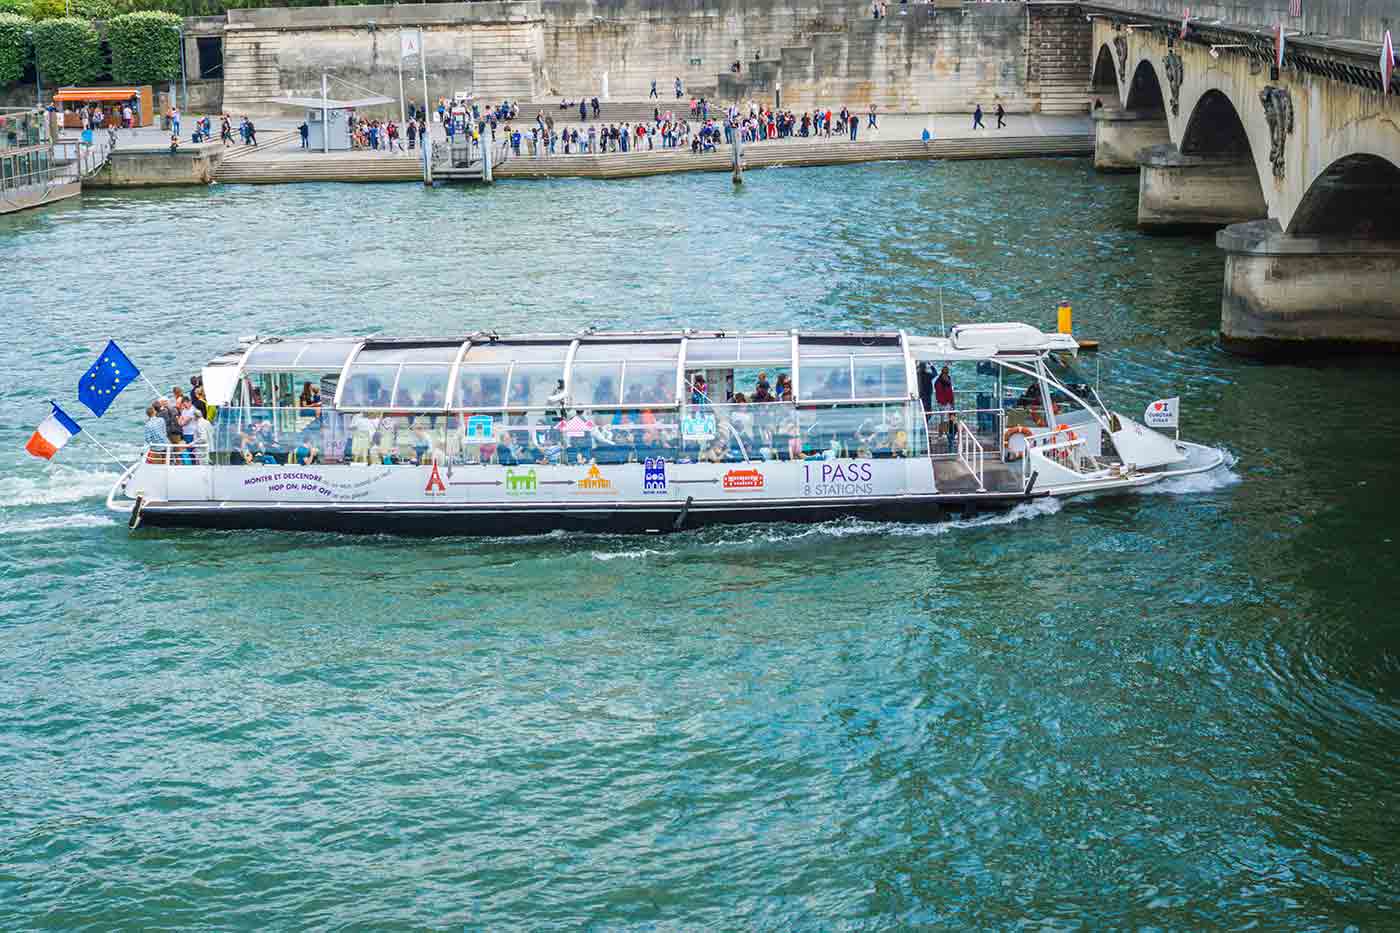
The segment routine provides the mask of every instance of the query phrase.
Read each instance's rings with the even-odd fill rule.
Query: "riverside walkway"
[[[809,166],[897,160],[1019,158],[1053,156],[1085,156],[1093,154],[1092,123],[1087,116],[1009,115],[1006,129],[972,130],[969,114],[891,114],[879,116],[880,129],[871,131],[862,126],[857,142],[841,138],[795,138],[748,143],[742,148],[745,169],[787,166]],[[417,151],[399,153],[356,151],[325,154],[301,149],[294,136],[222,163],[216,174],[217,182],[265,184],[318,181],[405,181],[422,179],[421,161]],[[728,144],[710,153],[693,153],[688,149],[661,149],[613,153],[531,156],[524,145],[520,156],[512,156],[494,169],[496,179],[569,177],[626,178],[691,171],[728,171],[733,161]],[[525,133],[534,122],[534,114],[523,115],[513,124]],[[919,136],[927,125],[936,137],[925,145]],[[440,127],[433,127],[435,144],[445,143]],[[580,125],[560,121],[556,127]]]

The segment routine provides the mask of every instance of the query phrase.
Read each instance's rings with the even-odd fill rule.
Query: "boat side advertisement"
[[[922,488],[910,489],[909,461],[902,459],[771,461],[740,463],[677,463],[655,457],[644,462],[616,464],[425,465],[232,465],[212,467],[212,491],[208,487],[202,467],[170,472],[190,481],[175,483],[187,499],[201,499],[210,492],[217,500],[281,502],[516,502],[547,501],[572,503],[672,499],[738,500],[788,498],[853,498],[898,495],[907,491],[930,491],[926,481]]]

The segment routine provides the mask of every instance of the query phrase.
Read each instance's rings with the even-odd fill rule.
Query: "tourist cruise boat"
[[[944,338],[876,333],[768,332],[601,333],[417,339],[372,337],[252,338],[202,368],[202,385],[215,412],[206,443],[150,446],[114,486],[107,505],[130,512],[131,527],[257,528],[430,535],[516,535],[560,529],[612,533],[668,532],[719,523],[849,518],[923,522],[954,514],[1004,509],[1041,497],[1136,489],[1222,466],[1222,452],[1165,435],[1111,409],[1074,367],[1078,346],[1073,336],[1007,323],[957,325]]]

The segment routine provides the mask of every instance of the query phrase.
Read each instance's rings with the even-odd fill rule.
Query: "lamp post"
[[[25,32],[25,36],[29,39],[34,52],[36,99],[36,107],[42,108],[42,95],[40,81],[39,56],[37,43],[34,40],[34,31],[30,29]]]
[[[188,100],[185,43],[183,32],[183,25],[179,26],[170,26],[169,28],[176,32],[178,37],[180,53],[181,79],[181,96],[183,109],[188,110]]]

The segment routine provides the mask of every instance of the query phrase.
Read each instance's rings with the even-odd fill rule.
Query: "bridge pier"
[[[1137,224],[1145,232],[1166,233],[1207,230],[1267,217],[1268,210],[1253,162],[1247,158],[1224,156],[1183,155],[1173,143],[1154,145],[1139,152],[1140,180]]]
[[[1394,284],[1400,280],[1400,241],[1332,236],[1288,236],[1275,220],[1258,220],[1229,226],[1217,233],[1217,244],[1226,254],[1221,331],[1222,343],[1232,351],[1257,356],[1279,356],[1338,351],[1371,352],[1400,352],[1400,299]]]
[[[1091,111],[1095,129],[1095,146],[1094,165],[1097,170],[1109,172],[1126,172],[1139,171],[1138,154],[1140,150],[1160,144],[1171,142],[1166,118],[1163,112],[1151,111],[1121,110],[1103,108]]]

